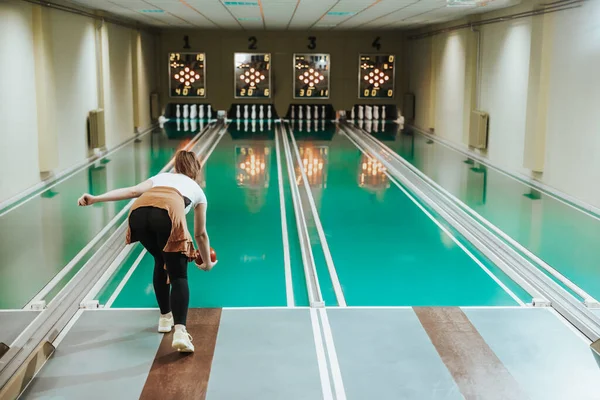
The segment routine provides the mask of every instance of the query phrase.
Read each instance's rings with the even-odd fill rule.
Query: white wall
[[[457,31],[446,35],[434,36],[434,57],[437,95],[435,101],[435,130],[436,134],[454,141],[461,142],[464,130],[463,123],[463,108],[465,97],[466,49],[466,31]]]
[[[21,191],[35,184],[39,179],[39,170],[37,146],[37,130],[35,76],[35,71],[32,59],[33,52],[32,9],[31,5],[23,2],[0,2],[0,70],[0,171],[4,171],[0,180],[0,200],[12,197]]]
[[[155,41],[153,36],[143,31],[139,37],[139,41],[136,41],[136,57],[138,58],[137,69],[139,104],[138,103],[140,127],[142,130],[148,128],[152,125],[150,110],[150,94],[157,90],[157,86]]]
[[[131,30],[107,22],[103,42],[104,103],[106,132],[106,147],[113,147],[133,136],[134,128],[133,105],[132,51],[132,37]]]
[[[494,162],[504,167],[518,170],[524,172],[523,167],[524,141],[526,116],[531,32],[531,18],[507,23],[487,25],[482,28],[481,58],[482,62],[481,69],[480,109],[490,113],[490,131],[488,157]]]
[[[57,130],[59,170],[65,169],[84,160],[87,155],[87,119],[89,111],[98,107],[96,52],[94,20],[55,10],[50,13],[52,28],[53,69],[54,73],[55,97],[52,105],[58,118],[54,119]]]
[[[540,140],[538,145],[545,154],[542,176],[536,175],[541,181],[587,203],[600,207],[600,178],[600,124],[597,119],[600,108],[600,1],[586,1],[581,8],[555,13],[544,21],[544,29],[537,40],[552,31],[550,61],[534,59],[539,67],[540,61],[550,72],[548,83],[548,109],[541,108],[546,118],[545,141]],[[533,17],[481,26],[481,80],[479,109],[490,113],[490,126],[488,148],[484,155],[493,162],[512,172],[534,175],[524,165],[526,133],[528,98],[533,90],[530,74],[538,74],[531,57],[541,57],[532,45],[534,27]],[[409,42],[407,64],[409,91],[416,94],[416,114],[415,125],[424,129],[430,129],[428,113],[433,112],[435,134],[467,147],[468,141],[468,118],[470,106],[471,55],[476,53],[475,33],[464,29]],[[526,11],[533,3],[527,2],[516,8],[483,15],[484,19],[510,13]],[[466,22],[454,21],[449,26]]]
[[[596,206],[600,206],[600,147],[600,123],[598,119],[600,112],[600,1],[588,1],[583,7],[556,14],[552,56],[547,124],[546,151],[544,179],[548,184]]]

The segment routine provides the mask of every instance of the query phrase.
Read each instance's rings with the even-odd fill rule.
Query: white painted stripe
[[[318,317],[316,309],[312,308],[308,311],[310,311],[311,322],[315,344],[318,365],[319,369],[322,391],[324,400],[333,400],[333,396],[331,388],[331,384],[327,367],[326,356],[322,339],[319,324]]]
[[[291,140],[296,157],[300,166],[299,170],[300,170],[305,189],[315,224],[322,247],[324,255],[329,272],[336,297],[339,307],[345,307],[347,305],[335,266],[319,216],[306,173],[303,167],[302,160],[293,133],[290,134]]]
[[[345,400],[346,396],[342,378],[341,371],[338,360],[331,328],[328,319],[326,309],[320,309],[318,310],[321,320],[323,333],[324,335],[328,358],[333,380],[336,397],[336,400]]]
[[[150,132],[154,127],[141,134],[128,139],[116,147],[107,152],[100,157],[91,157],[87,159],[82,163],[64,171],[57,175],[52,183],[48,182],[42,182],[10,199],[7,200],[0,205],[0,209],[4,208],[3,204],[15,204],[0,214],[0,218],[17,208],[36,198],[47,191],[56,186],[95,163],[104,159],[118,150],[124,147],[133,141]],[[44,189],[25,200],[20,202],[18,199],[27,196],[39,189]]]
[[[293,288],[291,268],[290,251],[287,222],[285,203],[283,180],[282,172],[281,157],[279,139],[279,131],[276,129],[275,138],[276,152],[277,164],[278,180],[281,216],[282,234],[284,258],[284,264],[286,288],[286,298],[288,307],[295,307]]]
[[[410,199],[415,204],[445,233],[488,275],[510,296],[521,306],[525,306],[525,303],[511,290],[501,281],[476,257],[445,227],[434,217],[420,204],[417,201],[411,194],[390,175],[386,171],[386,174],[391,181]]]
[[[143,249],[138,257],[133,264],[129,270],[126,275],[120,283],[107,302],[104,308],[110,308],[119,295],[137,267],[140,263],[146,254],[148,250]]]

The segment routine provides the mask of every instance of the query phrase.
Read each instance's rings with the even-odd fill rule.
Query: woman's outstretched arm
[[[140,196],[147,191],[152,188],[153,185],[151,180],[147,180],[137,185],[131,187],[116,189],[98,196],[94,196],[86,193],[78,199],[78,204],[81,206],[88,206],[95,203],[113,201],[136,198]]]
[[[210,244],[208,235],[206,229],[206,210],[207,206],[205,203],[196,204],[194,211],[194,234],[203,263],[202,269],[209,271],[214,265],[210,258]]]

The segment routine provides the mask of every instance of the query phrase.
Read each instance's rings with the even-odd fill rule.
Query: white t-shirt
[[[207,200],[202,188],[192,179],[185,175],[177,173],[162,173],[150,178],[153,184],[153,187],[169,187],[174,188],[177,190],[186,198],[191,202],[185,209],[186,215],[190,209],[194,207],[198,204],[206,204]]]

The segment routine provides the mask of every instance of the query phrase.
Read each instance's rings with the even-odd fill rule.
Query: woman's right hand
[[[95,203],[95,196],[85,193],[78,199],[78,205],[81,206],[87,206],[91,205]]]
[[[211,262],[213,261],[209,261],[208,263],[205,262],[200,265],[196,263],[197,267],[202,270],[206,272],[210,271],[217,263],[219,261]]]

